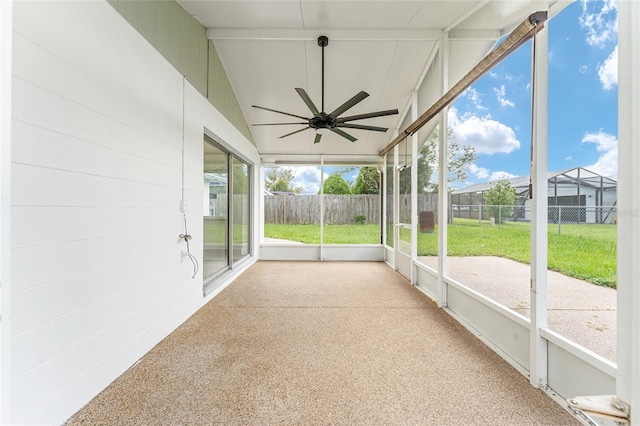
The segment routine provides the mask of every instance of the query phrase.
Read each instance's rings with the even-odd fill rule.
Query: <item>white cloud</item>
[[[485,168],[481,167],[479,167],[474,164],[472,164],[468,166],[469,171],[477,178],[480,179],[487,179],[489,176],[489,170]]]
[[[598,75],[602,84],[603,90],[608,91],[614,86],[618,84],[618,46],[616,46],[614,50],[604,62],[598,66]]]
[[[589,68],[587,65],[581,65],[578,70],[580,74],[586,74],[588,72]]]
[[[478,179],[488,181],[495,181],[509,178],[516,177],[516,175],[503,171],[493,171],[493,172],[486,168],[471,164],[467,169]]]
[[[468,114],[458,118],[456,108],[450,108],[448,118],[450,127],[452,127],[455,139],[461,146],[470,145],[475,148],[478,154],[484,154],[509,153],[520,148],[520,142],[518,141],[514,132],[510,127],[497,121]]]
[[[585,143],[595,143],[597,151],[602,153],[598,159],[594,164],[584,167],[603,176],[617,176],[618,172],[618,141],[616,137],[601,130],[596,133],[586,133],[580,142]]]
[[[580,25],[587,30],[586,40],[589,45],[604,48],[608,42],[616,39],[618,31],[617,16],[617,0],[606,0],[603,2],[597,2],[589,0],[581,0],[582,4],[582,14],[579,19]]]
[[[482,104],[481,96],[483,96],[474,88],[470,88],[466,90],[465,90],[462,95],[464,96],[473,103],[478,110],[484,110],[488,109]]]
[[[572,156],[569,156],[565,157],[566,162],[567,161],[572,161],[572,159],[573,161]]]
[[[497,171],[490,174],[490,181],[495,181],[503,179],[507,179],[515,177],[517,177],[518,176],[504,171]]]
[[[291,170],[294,175],[294,178],[292,184],[293,187],[302,187],[302,194],[315,194],[319,191],[321,174],[319,167],[309,166],[302,166],[298,167],[282,167]]]
[[[616,137],[601,130],[596,133],[585,133],[581,142],[586,142],[595,143],[597,151],[608,151],[614,148],[618,148],[618,141]]]
[[[612,177],[617,177],[618,173],[618,152],[617,148],[602,154],[597,161],[597,162],[592,165],[586,167],[587,169],[599,174],[603,176]]]
[[[497,97],[498,101],[502,107],[508,106],[513,107],[515,106],[513,102],[507,99],[506,98],[506,90],[505,85],[503,85],[499,88],[494,87],[493,89]]]

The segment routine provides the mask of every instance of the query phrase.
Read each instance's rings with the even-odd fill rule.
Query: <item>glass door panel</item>
[[[229,178],[228,167],[228,158],[226,153],[215,146],[212,142],[205,140],[204,147],[204,170],[203,179],[205,199],[204,224],[203,271],[205,281],[209,278],[229,268],[228,233],[228,182]]]
[[[250,251],[249,247],[250,229],[250,216],[249,185],[250,181],[249,176],[250,169],[248,165],[235,157],[232,157],[232,198],[233,202],[232,207],[232,223],[233,247],[233,263],[248,255]]]

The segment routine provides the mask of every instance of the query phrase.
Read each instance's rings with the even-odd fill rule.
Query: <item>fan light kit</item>
[[[322,50],[322,80],[321,107],[322,111],[318,110],[304,89],[300,88],[295,89],[309,109],[313,113],[313,117],[309,118],[294,114],[254,105],[252,107],[306,120],[305,122],[252,124],[256,126],[291,125],[306,125],[306,127],[284,135],[279,138],[284,138],[306,130],[310,128],[317,132],[313,143],[319,143],[323,135],[333,132],[353,142],[358,139],[342,130],[342,128],[347,128],[382,132],[386,132],[388,128],[365,125],[353,124],[348,122],[364,119],[399,114],[397,109],[380,111],[343,117],[339,116],[369,96],[367,92],[361,91],[329,114],[324,111],[324,48],[328,45],[329,41],[326,36],[320,36],[317,41]]]

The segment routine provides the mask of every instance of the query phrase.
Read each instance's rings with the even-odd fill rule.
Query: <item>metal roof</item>
[[[554,184],[576,184],[579,178],[580,186],[587,187],[609,189],[618,187],[616,178],[606,177],[581,167],[577,167],[560,171],[548,172],[548,182]],[[502,179],[470,185],[452,192],[452,194],[459,194],[485,192],[491,188],[491,186]],[[516,188],[516,192],[520,193],[528,188],[530,183],[530,176],[522,176],[506,179],[512,187]]]

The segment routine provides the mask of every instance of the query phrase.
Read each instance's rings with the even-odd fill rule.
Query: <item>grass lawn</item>
[[[557,225],[550,224],[548,236],[548,268],[569,276],[607,287],[616,287],[616,225],[562,225],[561,234],[558,235]],[[530,264],[530,224],[522,222],[506,222],[500,227],[496,226],[492,227],[485,223],[480,227],[477,220],[455,219],[455,223],[448,228],[448,255],[453,256],[478,256],[485,255],[502,257]],[[421,234],[418,243],[418,252],[422,255],[437,255],[437,233],[432,234]]]
[[[223,220],[205,220],[204,225],[204,243],[215,244],[222,244],[226,243],[226,231],[227,223]],[[238,244],[247,242],[249,238],[247,225],[234,225],[233,229],[234,235],[234,243]]]
[[[607,287],[616,287],[616,225],[562,225],[560,236],[556,225],[550,223],[548,237],[548,269],[576,278]],[[462,219],[456,218],[454,223],[448,227],[448,256],[494,256],[507,258],[525,263],[530,263],[530,224],[523,222],[507,222],[500,226],[492,227],[486,222],[480,227],[477,220]],[[325,244],[377,244],[380,240],[380,227],[376,225],[334,225],[325,227]],[[279,238],[311,244],[319,244],[319,225],[287,225],[265,224],[265,237]],[[422,256],[437,254],[437,226],[435,232],[430,234],[418,234],[418,254]],[[401,239],[410,242],[410,230],[401,228]]]
[[[380,244],[380,226],[376,224],[363,224],[361,225],[326,225],[324,228],[324,244]],[[309,244],[320,244],[320,225],[297,225],[275,224],[265,224],[264,237],[284,239]]]

